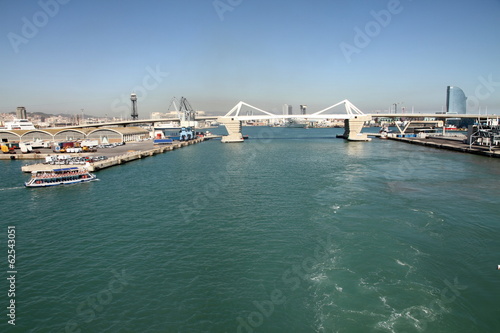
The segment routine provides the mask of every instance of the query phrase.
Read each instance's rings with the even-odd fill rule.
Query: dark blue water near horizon
[[[500,271],[496,269],[500,262],[500,160],[375,139],[371,142],[349,142],[334,138],[340,129],[243,128],[251,139],[242,144],[223,144],[214,140],[99,171],[97,175],[100,181],[72,186],[27,190],[21,185],[29,177],[21,172],[22,161],[1,161],[0,198],[3,206],[0,242],[4,252],[1,332],[495,332],[500,330]],[[7,324],[7,226],[16,226],[16,327]]]

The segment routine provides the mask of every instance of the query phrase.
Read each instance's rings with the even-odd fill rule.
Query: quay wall
[[[445,149],[460,152],[473,154],[491,157],[500,157],[500,150],[493,149],[490,151],[488,146],[475,146],[469,147],[469,144],[466,144],[460,141],[454,140],[452,139],[431,137],[427,138],[415,138],[397,137],[393,137],[389,136],[388,139],[407,143],[412,144],[416,144],[430,147],[440,149]]]
[[[54,155],[54,152],[53,154],[43,153],[28,153],[24,154],[0,154],[0,160],[28,160],[45,159],[45,157]],[[80,156],[77,154],[68,154],[66,155],[76,156]]]

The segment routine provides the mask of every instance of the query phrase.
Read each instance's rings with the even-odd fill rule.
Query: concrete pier
[[[228,119],[221,117],[220,119],[219,117],[219,122],[225,126],[228,133],[228,135],[222,137],[221,140],[222,143],[236,143],[243,142],[244,140],[242,134],[242,123],[240,120],[236,120],[232,118]]]
[[[412,138],[389,136],[388,139],[412,144],[416,144],[430,147],[440,149],[445,149],[460,152],[473,154],[486,156],[491,157],[500,157],[500,149],[497,150],[493,149],[490,151],[488,146],[480,146],[474,145],[470,148],[468,144],[464,143],[460,140],[454,140],[449,138],[443,137]]]
[[[107,160],[98,161],[84,165],[79,164],[77,165],[53,165],[40,163],[36,164],[26,165],[21,168],[23,172],[31,172],[35,170],[50,170],[69,167],[74,167],[85,168],[91,172],[97,171],[106,168],[127,163],[127,162],[152,156],[184,147],[204,141],[204,138],[199,138],[192,140],[179,142],[177,141],[171,144],[163,145],[157,145],[150,148],[152,142],[147,143],[149,147],[141,146],[136,150],[129,150],[125,152],[116,153],[115,148],[107,148],[110,150],[108,155],[106,149],[91,155],[98,156],[107,156]],[[90,156],[85,154],[69,154],[67,155],[82,156]],[[128,144],[126,147],[135,146],[132,144]],[[44,154],[53,156],[54,154]]]
[[[371,116],[359,115],[353,118],[349,119],[345,119],[345,128],[343,138],[352,141],[369,141],[371,140],[366,133],[361,133],[365,122],[371,120],[372,118]]]

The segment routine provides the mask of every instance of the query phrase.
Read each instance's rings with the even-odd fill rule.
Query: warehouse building
[[[107,128],[95,128],[73,129],[69,128],[59,129],[55,128],[45,129],[23,130],[12,130],[0,129],[0,142],[20,142],[49,141],[57,142],[68,141],[91,140],[97,140],[101,144],[106,144],[136,141],[146,139],[150,137],[149,131],[140,127],[111,127]]]

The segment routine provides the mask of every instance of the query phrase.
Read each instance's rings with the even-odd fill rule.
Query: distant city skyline
[[[280,115],[284,104],[293,105],[297,111],[300,105],[307,105],[310,114],[347,98],[365,113],[386,112],[396,106],[409,112],[437,112],[446,107],[447,86],[461,87],[467,97],[467,113],[500,113],[500,45],[497,34],[500,29],[500,0],[426,2],[406,0],[316,1],[196,1],[97,1],[42,0],[31,2],[1,2],[0,7],[1,56],[0,77],[0,113],[15,112],[17,107],[24,106],[28,112],[64,113],[77,114],[83,112],[94,116],[131,117],[130,93],[136,93],[140,119],[154,112],[166,112],[173,97],[187,97],[195,109],[223,115],[241,101]]]

